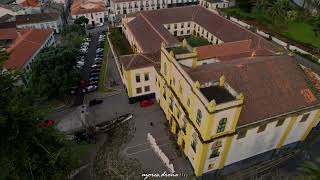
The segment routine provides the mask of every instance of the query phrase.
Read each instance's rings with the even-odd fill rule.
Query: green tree
[[[1,65],[4,61],[8,59],[8,55],[6,51],[4,49],[0,49],[0,68],[1,66]]]
[[[59,133],[52,127],[45,128],[38,125],[42,123],[45,116],[44,111],[38,107],[34,105],[34,98],[28,94],[22,86],[16,86],[18,78],[7,72],[0,72],[0,167],[1,171],[0,175],[0,179],[34,180],[62,180],[67,179],[71,171],[76,167],[77,163],[76,157],[71,151],[70,142],[65,139],[63,135]]]
[[[78,53],[76,50],[70,48],[64,47],[59,47],[55,48],[52,47],[44,49],[40,52],[31,66],[31,69],[27,76],[28,76],[28,83],[27,85],[30,90],[32,94],[37,95],[44,100],[48,99],[59,98],[61,99],[68,90],[71,87],[77,84],[80,76],[80,72],[76,67],[76,57]]]
[[[79,25],[83,27],[84,27],[88,24],[89,20],[89,19],[84,16],[82,16],[78,18],[74,21],[74,23]]]
[[[264,10],[271,5],[270,0],[250,0],[251,2],[254,6],[256,10]]]
[[[320,34],[320,16],[318,16],[313,24],[314,25],[313,30],[316,36],[319,36]]]
[[[290,6],[290,2],[287,0],[276,0],[268,9],[268,13],[273,21],[274,24],[277,25],[283,24],[287,19],[286,20],[287,11],[289,10]]]
[[[245,11],[246,12],[251,12],[253,7],[254,7],[254,3],[252,1],[244,0],[237,0],[236,2],[236,6]]]
[[[83,27],[78,24],[72,24],[74,25],[69,25],[65,26],[61,33],[61,41],[62,45],[66,47],[79,48],[81,44],[82,43],[85,36],[85,31],[84,27]]]
[[[303,178],[301,179],[315,180],[319,180],[320,178],[320,171],[319,160],[315,161],[317,162],[313,162],[309,161],[305,162],[299,170],[300,170],[301,173],[302,171],[303,176],[302,174]]]

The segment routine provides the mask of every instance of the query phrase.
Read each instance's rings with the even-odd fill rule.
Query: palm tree
[[[289,1],[287,0],[278,0],[271,4],[272,5],[268,8],[268,12],[272,19],[275,24],[278,21],[276,20],[285,21],[286,19],[286,14],[288,9],[290,5]]]
[[[300,170],[303,174],[304,178],[310,180],[319,180],[320,178],[320,168],[319,164],[315,162],[308,161],[304,163],[300,169]],[[318,162],[320,161],[318,160],[317,160]]]

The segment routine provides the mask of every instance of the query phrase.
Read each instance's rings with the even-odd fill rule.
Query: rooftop
[[[238,125],[239,126],[252,123],[259,120],[278,115],[310,106],[319,104],[319,100],[314,93],[313,88],[306,80],[306,75],[299,65],[297,65],[292,57],[285,55],[283,56],[270,56],[248,57],[199,66],[193,69],[183,66],[185,70],[194,81],[198,81],[202,84],[207,82],[216,81],[223,75],[224,75],[228,84],[237,92],[242,92],[244,95],[244,104],[239,118]]]
[[[228,90],[223,87],[219,86],[210,86],[208,87],[200,88],[200,90],[205,97],[206,97],[209,102],[214,99],[217,104],[223,103],[234,100],[236,99],[230,94]]]
[[[21,30],[11,29],[7,31],[9,32],[7,33],[11,35],[6,35],[5,37],[0,34],[0,39],[4,38],[8,38],[8,36],[13,39],[14,37],[13,42],[6,50],[9,54],[9,58],[4,63],[4,68],[9,69],[17,69],[22,68],[39,49],[43,44],[49,37],[49,36],[54,33],[52,29],[23,29]],[[16,33],[15,38],[12,34]]]
[[[72,4],[70,9],[71,15],[75,15],[91,13],[100,12],[104,12],[107,10],[106,7],[105,2],[102,0],[74,0]]]
[[[120,56],[120,62],[126,70],[130,69],[130,70],[142,68],[152,66],[156,68],[156,69],[160,69],[160,52],[155,52],[157,53],[150,53],[138,54],[126,55]]]
[[[57,13],[39,13],[35,14],[31,14],[17,15],[16,18],[16,23],[17,25],[24,24],[28,24],[44,22],[55,21],[59,19],[60,17],[61,16]]]
[[[251,47],[255,48],[259,46],[260,49],[266,49],[269,51],[274,53],[280,50],[270,42],[250,31],[216,14],[201,6],[186,6],[182,7],[170,8],[151,11],[141,11],[127,15],[127,17],[134,18],[128,22],[127,26],[144,52],[154,52],[160,50],[160,45],[163,41],[167,45],[175,44],[179,41],[163,26],[167,24],[192,21],[195,22],[210,32],[211,32],[225,43],[246,40],[251,40]]]

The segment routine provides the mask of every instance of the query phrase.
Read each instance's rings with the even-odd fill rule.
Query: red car
[[[54,123],[54,120],[50,119],[45,120],[42,124],[40,124],[41,129],[42,128],[46,128],[52,125],[54,125],[55,121]]]
[[[150,106],[154,104],[154,101],[152,100],[142,100],[144,101],[140,101],[140,107],[146,107]]]

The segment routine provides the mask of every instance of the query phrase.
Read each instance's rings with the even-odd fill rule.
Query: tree
[[[67,47],[76,48],[78,49],[83,41],[83,40],[85,36],[85,31],[84,27],[83,27],[78,24],[72,24],[74,25],[69,25],[65,26],[61,33],[61,42],[63,46]]]
[[[300,170],[303,174],[303,179],[314,180],[319,180],[320,178],[320,171],[319,160],[316,161],[318,162],[313,162],[309,161],[305,162],[300,169]]]
[[[254,3],[252,1],[244,0],[237,0],[236,2],[236,6],[245,11],[246,12],[251,12],[252,8],[254,7]]]
[[[82,16],[78,18],[74,21],[74,23],[79,25],[83,27],[84,27],[88,24],[89,20],[90,19],[88,19],[84,16]]]
[[[287,10],[289,10],[290,6],[290,2],[287,0],[276,0],[268,9],[268,13],[271,17],[275,25],[276,24],[280,22],[282,23],[286,21]]]
[[[260,10],[264,10],[271,5],[270,0],[251,0],[251,3],[254,4],[255,9]]]
[[[0,167],[1,171],[0,175],[0,179],[43,180],[62,180],[67,179],[69,174],[75,167],[77,165],[75,157],[71,150],[70,142],[65,139],[63,135],[57,132],[53,127],[42,128],[38,125],[42,123],[45,116],[45,111],[34,105],[34,98],[27,93],[23,86],[17,86],[16,83],[19,78],[7,72],[0,72]]]
[[[316,36],[319,36],[320,34],[320,17],[318,16],[313,24],[314,24],[313,30]]]
[[[8,55],[6,51],[4,49],[0,49],[0,68],[1,66],[1,65],[4,61],[8,59]]]
[[[64,94],[68,91],[70,87],[75,86],[78,82],[80,76],[80,72],[76,67],[76,57],[78,53],[76,50],[70,48],[64,47],[59,47],[55,48],[51,47],[44,49],[39,53],[34,61],[31,66],[31,69],[27,76],[28,76],[28,81],[27,85],[30,90],[32,94],[37,95],[45,100],[48,99],[59,98],[63,98]]]

